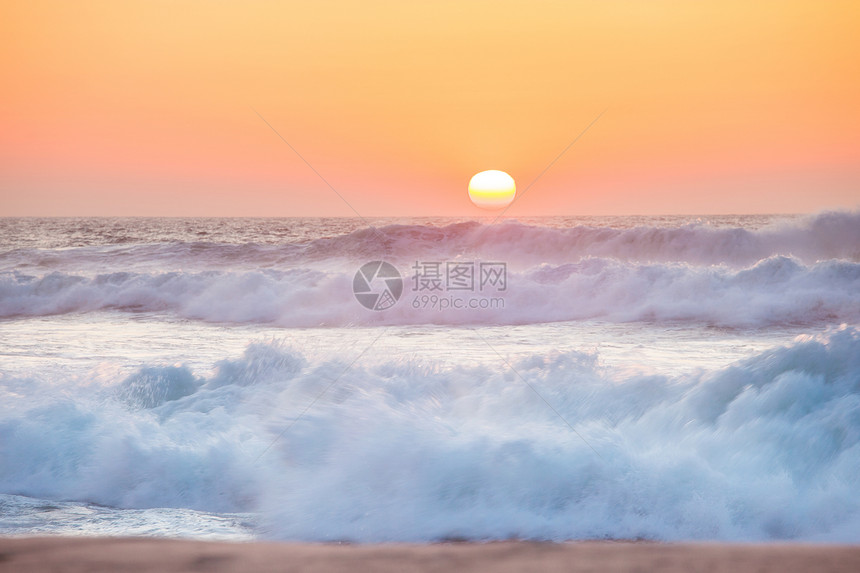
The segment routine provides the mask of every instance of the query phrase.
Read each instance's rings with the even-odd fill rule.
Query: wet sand
[[[486,571],[595,572],[636,571],[758,573],[768,572],[797,573],[814,571],[860,572],[860,546],[785,544],[672,544],[637,542],[594,542],[546,543],[518,542],[362,545],[276,543],[236,543],[137,538],[32,537],[28,538],[0,538],[0,572],[21,572],[201,572],[248,573],[284,571],[311,572],[473,572]]]

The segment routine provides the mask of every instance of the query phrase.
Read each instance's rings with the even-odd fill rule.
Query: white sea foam
[[[400,269],[405,281],[403,297],[393,308],[380,312],[366,310],[355,300],[352,289],[353,273],[309,269],[151,273],[118,272],[90,277],[56,272],[41,277],[16,273],[0,274],[0,317],[26,317],[105,310],[165,312],[185,318],[215,322],[260,323],[291,327],[366,324],[521,324],[599,318],[610,321],[688,322],[731,327],[756,327],[785,324],[852,323],[860,321],[860,263],[832,260],[806,265],[793,258],[773,256],[747,268],[669,263],[633,264],[610,259],[591,259],[560,265],[543,265],[521,272],[509,271],[505,292],[488,285],[487,290],[430,292],[416,290],[408,267]],[[468,308],[471,299],[477,299],[476,308]]]
[[[778,539],[860,541],[860,499],[855,480],[860,471],[860,332],[849,326],[759,354],[725,368],[676,378],[625,374],[603,366],[595,353],[533,354],[513,363],[514,369],[556,409],[565,422],[510,369],[396,360],[346,369],[348,358],[312,361],[279,343],[254,343],[239,357],[226,357],[209,372],[193,372],[184,365],[146,365],[130,376],[53,380],[0,377],[0,491],[52,499],[84,500],[125,508],[173,507],[230,512],[259,511],[267,536],[281,539],[382,541],[401,540],[533,538]]]
[[[382,221],[374,231],[355,220],[0,220],[0,329],[6,343],[0,382],[0,532],[51,531],[50,511],[71,531],[246,536],[251,526],[267,537],[303,540],[403,540],[533,538],[614,538],[860,541],[860,413],[860,212],[780,219],[743,216],[700,222],[677,218],[555,219],[528,222]],[[413,291],[412,266],[417,261],[506,262],[507,288],[461,292]],[[354,274],[361,264],[379,258],[396,264],[406,284],[398,304],[384,311],[365,310],[352,295]],[[376,335],[393,331],[410,338],[381,341],[377,357],[351,362]],[[507,360],[484,360],[485,337],[502,334]],[[498,300],[488,308],[445,308],[441,298]],[[275,342],[243,343],[273,333],[302,344],[303,352]],[[414,326],[423,325],[521,325],[496,329]],[[62,509],[44,509],[38,500],[71,500]],[[822,333],[772,350],[798,332]],[[295,326],[370,327],[306,330]],[[599,348],[602,354],[557,350]],[[86,501],[118,508],[96,511]]]

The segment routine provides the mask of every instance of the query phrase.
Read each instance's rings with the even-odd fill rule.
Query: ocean
[[[442,218],[362,219],[0,218],[0,535],[142,535],[235,540],[261,539],[360,542],[523,539],[786,540],[860,542],[860,212],[830,212],[801,216],[557,217],[495,221]]]

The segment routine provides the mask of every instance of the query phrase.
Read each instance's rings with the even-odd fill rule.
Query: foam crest
[[[522,272],[508,271],[506,292],[415,292],[409,267],[400,267],[406,283],[401,301],[382,313],[366,310],[357,303],[352,292],[354,270],[333,272],[305,269],[183,273],[112,273],[91,277],[58,273],[40,277],[14,273],[0,274],[0,317],[21,317],[97,311],[162,312],[185,318],[213,322],[270,324],[287,327],[336,326],[355,324],[523,324],[600,318],[616,322],[691,323],[743,328],[787,324],[856,323],[860,318],[860,263],[827,261],[806,265],[794,258],[776,256],[746,268],[700,267],[683,264],[629,264],[610,259],[591,259],[560,265],[543,265]]]
[[[597,355],[573,352],[526,356],[513,366],[567,421],[562,421],[511,369],[482,366],[443,367],[432,362],[401,360],[356,365],[331,384],[346,365],[336,360],[312,362],[280,343],[256,343],[241,357],[224,359],[209,372],[196,373],[183,366],[147,365],[130,376],[104,382],[65,380],[61,392],[33,392],[40,383],[0,377],[0,491],[52,499],[84,500],[117,507],[176,507],[207,511],[258,512],[265,535],[283,540],[427,541],[447,538],[500,539],[511,537],[547,539],[610,538],[860,541],[860,498],[856,486],[860,456],[860,331],[844,326],[817,337],[805,337],[721,369],[679,377],[632,375],[603,367]],[[123,399],[122,388],[150,387],[147,408]]]

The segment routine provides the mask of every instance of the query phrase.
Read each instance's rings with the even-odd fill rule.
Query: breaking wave
[[[245,270],[263,268],[282,270],[304,267],[330,269],[381,258],[405,265],[417,260],[452,260],[458,258],[501,260],[521,270],[540,262],[560,265],[588,258],[606,258],[635,263],[680,263],[745,267],[774,256],[788,256],[807,264],[827,259],[840,259],[860,263],[860,212],[829,212],[805,217],[780,221],[755,229],[744,227],[740,218],[737,226],[716,226],[700,223],[666,226],[642,225],[630,226],[525,224],[511,220],[489,225],[473,221],[444,224],[383,224],[377,228],[363,228],[339,235],[297,239],[286,236],[273,243],[201,241],[177,234],[174,241],[113,243],[79,246],[79,240],[61,248],[35,248],[21,246],[0,251],[0,270],[18,270],[43,273],[53,272],[100,273],[106,269],[145,272],[155,270]],[[242,235],[235,240],[246,241],[255,237]],[[141,239],[153,240],[145,233]],[[143,224],[133,221],[128,226]]]
[[[214,322],[261,323],[289,327],[376,324],[518,324],[589,319],[616,321],[686,322],[731,327],[754,327],[785,324],[854,323],[860,319],[860,263],[832,260],[807,265],[790,257],[774,256],[746,268],[665,263],[633,264],[598,257],[560,265],[542,265],[522,272],[508,271],[506,291],[432,292],[415,290],[408,267],[400,269],[405,281],[403,297],[394,307],[379,313],[361,308],[352,293],[353,268],[349,273],[308,269],[150,273],[118,272],[89,277],[56,272],[41,277],[19,273],[0,274],[0,317],[26,317],[105,310],[170,313],[184,318]],[[495,302],[468,307],[471,299]]]
[[[817,337],[805,337],[721,369],[677,377],[626,374],[603,366],[598,355],[573,352],[530,355],[513,364],[516,370],[396,360],[347,368],[347,359],[314,362],[278,342],[254,342],[241,357],[226,357],[209,372],[195,372],[183,365],[147,365],[126,377],[49,380],[0,377],[0,491],[51,499],[84,500],[121,508],[178,507],[207,511],[258,512],[268,538],[310,540],[405,541],[524,538],[544,539],[609,538],[764,540],[786,539],[860,541],[860,497],[855,480],[860,471],[860,331],[844,326]],[[552,405],[558,415],[534,393],[525,380]]]

